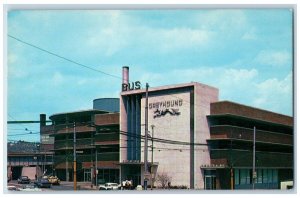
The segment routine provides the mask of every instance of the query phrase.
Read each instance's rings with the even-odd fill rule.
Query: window
[[[273,175],[272,179],[273,177],[272,182],[274,183],[278,183],[278,170],[273,170]]]
[[[250,184],[250,170],[248,169],[241,169],[240,172],[240,184]]]
[[[255,181],[255,183],[261,184],[263,183],[267,184],[268,183],[278,183],[278,170],[270,169],[256,169],[257,177]],[[252,182],[252,169],[235,169],[234,172],[234,176],[235,182],[234,180],[235,185],[240,185],[251,184]]]
[[[273,169],[268,169],[268,183],[272,183],[272,175]]]
[[[239,177],[240,179],[239,169],[235,169],[234,171],[235,181],[235,185],[239,185],[240,184]]]
[[[263,181],[263,173],[262,169],[258,169],[257,172],[257,178],[256,183],[262,183]]]
[[[263,183],[268,183],[268,170],[267,169],[263,169]]]
[[[278,170],[274,169],[260,169],[258,170],[257,171],[257,183],[265,183],[263,184],[272,183],[278,183]]]

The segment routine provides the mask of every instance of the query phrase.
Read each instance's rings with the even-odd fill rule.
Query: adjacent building
[[[210,164],[204,164],[200,167],[204,173],[205,187],[207,189],[279,189],[281,181],[293,181],[294,154],[293,149],[293,118],[288,116],[227,101],[215,102],[210,104],[210,115],[207,116],[210,129],[210,136],[207,140],[210,149]],[[256,168],[253,173],[253,166]]]
[[[52,162],[53,160],[51,152],[40,152],[40,143],[27,142],[23,141],[19,141],[15,142],[9,142],[7,145],[7,150],[8,154],[7,159],[7,180],[17,180],[22,174],[27,176],[33,180],[37,178],[35,177],[40,177],[45,172],[51,173],[52,167]]]
[[[52,144],[48,144],[44,141],[43,148],[52,150],[54,153],[53,168],[54,174],[64,181],[73,181],[74,147],[76,151],[77,181],[90,181],[95,184],[99,182],[103,183],[108,182],[119,182],[119,112],[119,100],[114,98],[104,98],[94,100],[94,109],[80,111],[60,113],[52,115],[48,118],[52,121],[52,125],[43,126],[41,134],[46,139],[51,140]]]

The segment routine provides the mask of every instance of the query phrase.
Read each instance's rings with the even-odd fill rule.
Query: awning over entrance
[[[142,162],[138,160],[123,160],[123,162],[118,163],[121,165],[144,165],[144,162]],[[151,165],[156,166],[160,165],[158,164],[160,163],[156,162],[151,163],[153,162],[148,162],[148,166],[153,166]]]

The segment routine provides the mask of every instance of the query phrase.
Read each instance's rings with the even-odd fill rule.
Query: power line
[[[159,138],[155,138],[151,137],[149,138],[154,140],[152,141],[163,143],[169,144],[182,145],[202,146],[206,146],[209,144],[199,143],[194,143],[181,141],[175,140],[165,139]],[[116,133],[127,136],[127,137],[136,138],[136,139],[141,141],[146,138],[145,137],[144,135],[129,133],[125,131],[119,131],[115,130],[117,131],[111,131],[111,133]],[[70,124],[68,124],[61,124],[66,126]],[[101,135],[101,133],[98,133],[98,135]],[[103,134],[105,134],[104,132]]]
[[[11,130],[19,130],[23,131],[27,129],[8,129]]]
[[[24,127],[24,123],[18,121],[12,116],[8,113],[8,116],[13,120],[14,120],[15,123],[13,124],[17,124],[23,127]],[[25,126],[24,130],[27,131],[35,131],[30,129],[29,129]],[[7,129],[10,130],[12,129]]]
[[[16,37],[9,34],[8,33],[8,37],[9,37],[18,41],[22,43],[27,45],[44,52],[56,57],[57,57],[64,60],[72,63],[77,65],[91,70],[94,71],[98,72],[111,77],[117,78],[122,80],[122,78],[118,76],[111,74],[102,71],[89,66],[83,64],[60,55],[45,49],[43,49],[43,48],[30,43],[20,39]]]
[[[180,141],[167,139],[157,138],[153,138],[154,141],[159,142],[173,144],[188,145],[203,146],[207,146],[207,144],[197,143],[193,143]],[[125,131],[113,130],[115,131],[110,131],[110,133],[116,133],[130,137],[140,139],[145,139],[145,137],[144,135],[129,133]],[[60,126],[69,126],[69,124],[71,129],[72,127],[70,123],[65,123],[67,124],[60,124]],[[103,134],[107,134],[105,133],[97,133],[97,135]],[[63,130],[63,128],[60,129]],[[152,137],[151,138],[152,140]]]
[[[86,65],[70,59],[55,53],[48,50],[44,49],[43,48],[30,43],[16,37],[9,34],[8,33],[8,37],[9,37],[18,41],[22,43],[32,47],[49,54],[56,57],[60,58],[64,60],[72,63],[77,65],[91,70],[94,71],[110,76],[115,78],[122,79],[121,77],[111,74],[102,71]],[[180,99],[190,104],[191,104],[191,102],[184,100],[178,97],[173,95],[174,94],[166,94],[168,95],[175,98]],[[197,106],[202,106],[204,105],[196,104],[195,103],[192,105]]]
[[[154,138],[152,137],[150,138],[154,140],[152,141],[158,142],[170,144],[185,145],[202,146],[207,146],[207,144],[197,143],[186,142],[174,140],[158,138]],[[120,134],[123,135],[124,135],[137,138],[144,139],[145,137],[144,135],[132,134],[129,133],[124,131],[120,131]]]
[[[35,133],[29,132],[31,133],[27,133],[15,134],[6,135],[11,137],[12,136],[17,136],[28,135],[39,134],[39,132],[33,132]]]
[[[25,41],[18,38],[9,34],[8,33],[8,37],[9,37],[18,41],[22,43],[32,47],[49,54],[56,57],[60,58],[64,60],[72,63],[77,65],[91,70],[94,71],[101,73],[105,75],[107,75],[115,78],[122,79],[121,77],[111,74],[108,73],[83,64],[65,57],[57,54],[48,50],[44,49],[40,47]],[[175,98],[180,99],[190,104],[192,103],[190,102],[182,99],[178,97],[173,95],[174,94],[166,94],[168,95]],[[202,106],[204,105],[196,104],[195,103],[192,105],[197,106]]]
[[[32,130],[28,130],[27,128],[25,129],[7,129],[10,131],[26,131],[29,132],[27,131],[32,132],[38,132],[40,131]]]
[[[25,120],[21,121],[7,121],[7,124],[20,124],[18,123],[23,124],[34,124],[42,122],[40,121],[29,120],[23,121]],[[53,121],[48,120],[44,121],[47,123],[48,121],[48,123]]]

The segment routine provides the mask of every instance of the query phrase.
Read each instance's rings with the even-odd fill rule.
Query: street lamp
[[[35,173],[35,180],[37,180],[37,168],[38,170],[37,165],[37,156],[34,156],[33,158],[35,161],[36,168]]]
[[[98,162],[97,153],[97,148],[95,142],[95,137],[98,133],[98,130],[96,125],[92,122],[91,123],[87,125],[90,127],[96,128],[95,129],[95,135],[93,135],[94,133],[92,132],[92,137],[91,146],[95,148],[95,166],[93,166],[92,179],[91,177],[92,183],[93,185],[93,177],[95,174],[95,185],[97,188],[98,182],[98,173],[97,160]]]
[[[153,163],[154,159],[153,161],[154,153],[153,155],[154,149],[153,143],[154,141],[154,125],[151,125],[152,131],[152,139],[151,137],[152,141],[152,151],[151,166],[151,190],[153,189],[154,175],[154,167]]]
[[[73,131],[73,178],[74,186],[74,190],[77,190],[77,175],[76,170],[77,172],[76,168],[77,170],[76,163],[76,127],[75,129],[76,125],[75,121],[74,120]]]
[[[253,162],[252,177],[252,188],[255,189],[255,182],[257,175],[256,170],[255,172],[255,167],[256,163],[255,162],[255,157],[256,159],[255,154],[256,154],[255,151],[256,147],[255,149],[256,134],[256,128],[254,125],[253,134]]]

